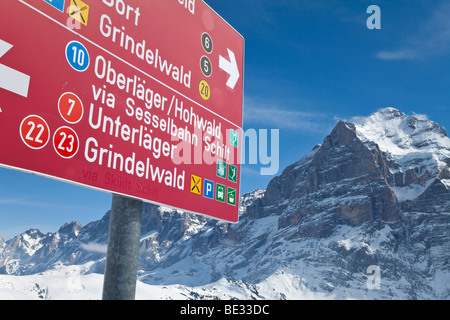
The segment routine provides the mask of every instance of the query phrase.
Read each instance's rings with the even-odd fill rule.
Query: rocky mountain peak
[[[423,115],[407,115],[400,111],[393,108],[385,108],[368,117],[355,119],[355,125],[357,136],[369,149],[375,145],[386,154],[386,159],[390,161],[388,182],[399,201],[410,208],[419,203],[418,197],[422,195],[422,199],[428,194],[435,194],[437,186],[440,186],[449,174],[450,154],[450,142],[445,129]],[[430,211],[422,205],[417,205],[416,210]]]
[[[240,196],[240,223],[230,224],[150,204],[144,205],[140,251],[139,280],[154,285],[178,284],[195,287],[202,286],[222,279],[239,287],[252,298],[264,298],[263,289],[272,288],[282,288],[277,297],[282,298],[292,292],[313,292],[337,298],[415,298],[448,299],[450,292],[449,248],[450,240],[448,229],[450,222],[450,144],[444,128],[420,115],[408,115],[394,108],[385,108],[368,117],[338,122],[329,135],[309,153],[288,167],[265,188]],[[95,260],[89,272],[104,272],[104,252],[97,248],[106,246],[109,221],[108,212],[104,218],[82,227],[77,223],[64,224],[56,234],[47,234],[37,242],[42,246],[31,255],[20,255],[13,249],[18,237],[7,241],[0,249],[0,273],[24,274],[46,270],[59,264],[80,264]],[[367,269],[374,266],[381,270],[382,285],[379,291],[367,289]]]
[[[286,168],[282,175],[272,180],[268,186],[264,197],[255,203],[251,209],[258,216],[266,216],[274,212],[283,212],[279,220],[279,227],[282,228],[298,222],[302,217],[319,213],[328,212],[338,219],[346,220],[355,225],[360,225],[365,222],[376,219],[387,221],[397,221],[399,217],[395,196],[388,183],[391,179],[389,170],[390,162],[375,143],[370,149],[358,136],[355,124],[340,120],[330,134],[324,140],[321,146],[313,149],[308,155],[295,164]]]
[[[62,226],[60,228],[58,231],[59,234],[64,234],[69,236],[76,237],[83,226],[78,222],[76,221],[74,221],[70,223],[66,223]]]
[[[446,130],[438,124],[430,120],[424,115],[417,114],[407,115],[397,109],[391,108],[385,108],[367,117],[359,117],[353,119],[355,124],[357,134],[360,139],[365,142],[372,142],[377,143],[381,150],[385,151],[398,158],[413,153],[421,153],[428,152],[449,157],[450,140],[447,136]]]

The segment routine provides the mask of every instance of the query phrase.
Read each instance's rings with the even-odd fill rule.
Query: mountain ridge
[[[204,286],[222,280],[244,289],[249,298],[268,298],[266,287],[275,286],[277,279],[285,284],[269,297],[283,299],[306,291],[341,299],[358,298],[393,299],[448,299],[450,295],[450,237],[447,230],[450,222],[450,143],[445,129],[421,115],[409,116],[394,108],[384,108],[368,117],[357,119],[353,122],[339,121],[329,135],[310,152],[270,181],[267,187],[241,196],[239,224],[230,224],[145,203],[143,214],[139,264],[139,281],[158,286],[177,285],[192,287]],[[83,227],[75,222],[62,226],[58,232],[41,236],[40,240],[36,239],[33,255],[26,255],[31,245],[18,246],[19,238],[0,244],[0,273],[15,274],[31,274],[63,266],[91,262],[88,273],[103,273],[109,218],[108,212],[101,220],[92,222]],[[374,269],[379,271],[380,289],[373,289],[369,284]],[[198,297],[198,291],[192,289],[192,298]],[[204,297],[215,298],[212,290]]]

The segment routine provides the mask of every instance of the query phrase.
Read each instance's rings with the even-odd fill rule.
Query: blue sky
[[[448,129],[450,125],[450,7],[449,1],[429,0],[404,1],[324,0],[206,0],[206,2],[244,36],[246,45],[245,66],[244,129],[279,129],[280,145],[279,175],[287,165],[298,160],[324,139],[339,119],[350,119],[354,116],[366,116],[384,107],[395,107],[408,114],[417,113],[424,114]],[[77,220],[84,225],[91,221],[100,219],[110,207],[112,195],[29,174],[0,168],[0,234],[7,239],[32,227],[40,229],[44,232],[53,232],[66,222]],[[260,176],[260,165],[245,164],[242,169],[241,193],[265,187],[273,176]],[[370,5],[378,5],[381,10],[381,30],[369,30],[365,24],[370,15],[365,12]]]

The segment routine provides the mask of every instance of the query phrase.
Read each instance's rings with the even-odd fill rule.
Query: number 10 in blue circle
[[[84,45],[77,41],[70,41],[66,47],[66,58],[71,67],[77,71],[81,72],[86,71],[89,66],[89,60],[90,62],[89,54],[87,50]]]

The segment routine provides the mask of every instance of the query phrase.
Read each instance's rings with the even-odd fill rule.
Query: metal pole
[[[113,193],[111,211],[105,271],[103,289],[103,300],[135,300],[137,274],[138,258],[141,228],[142,210],[142,201],[114,194]]]

